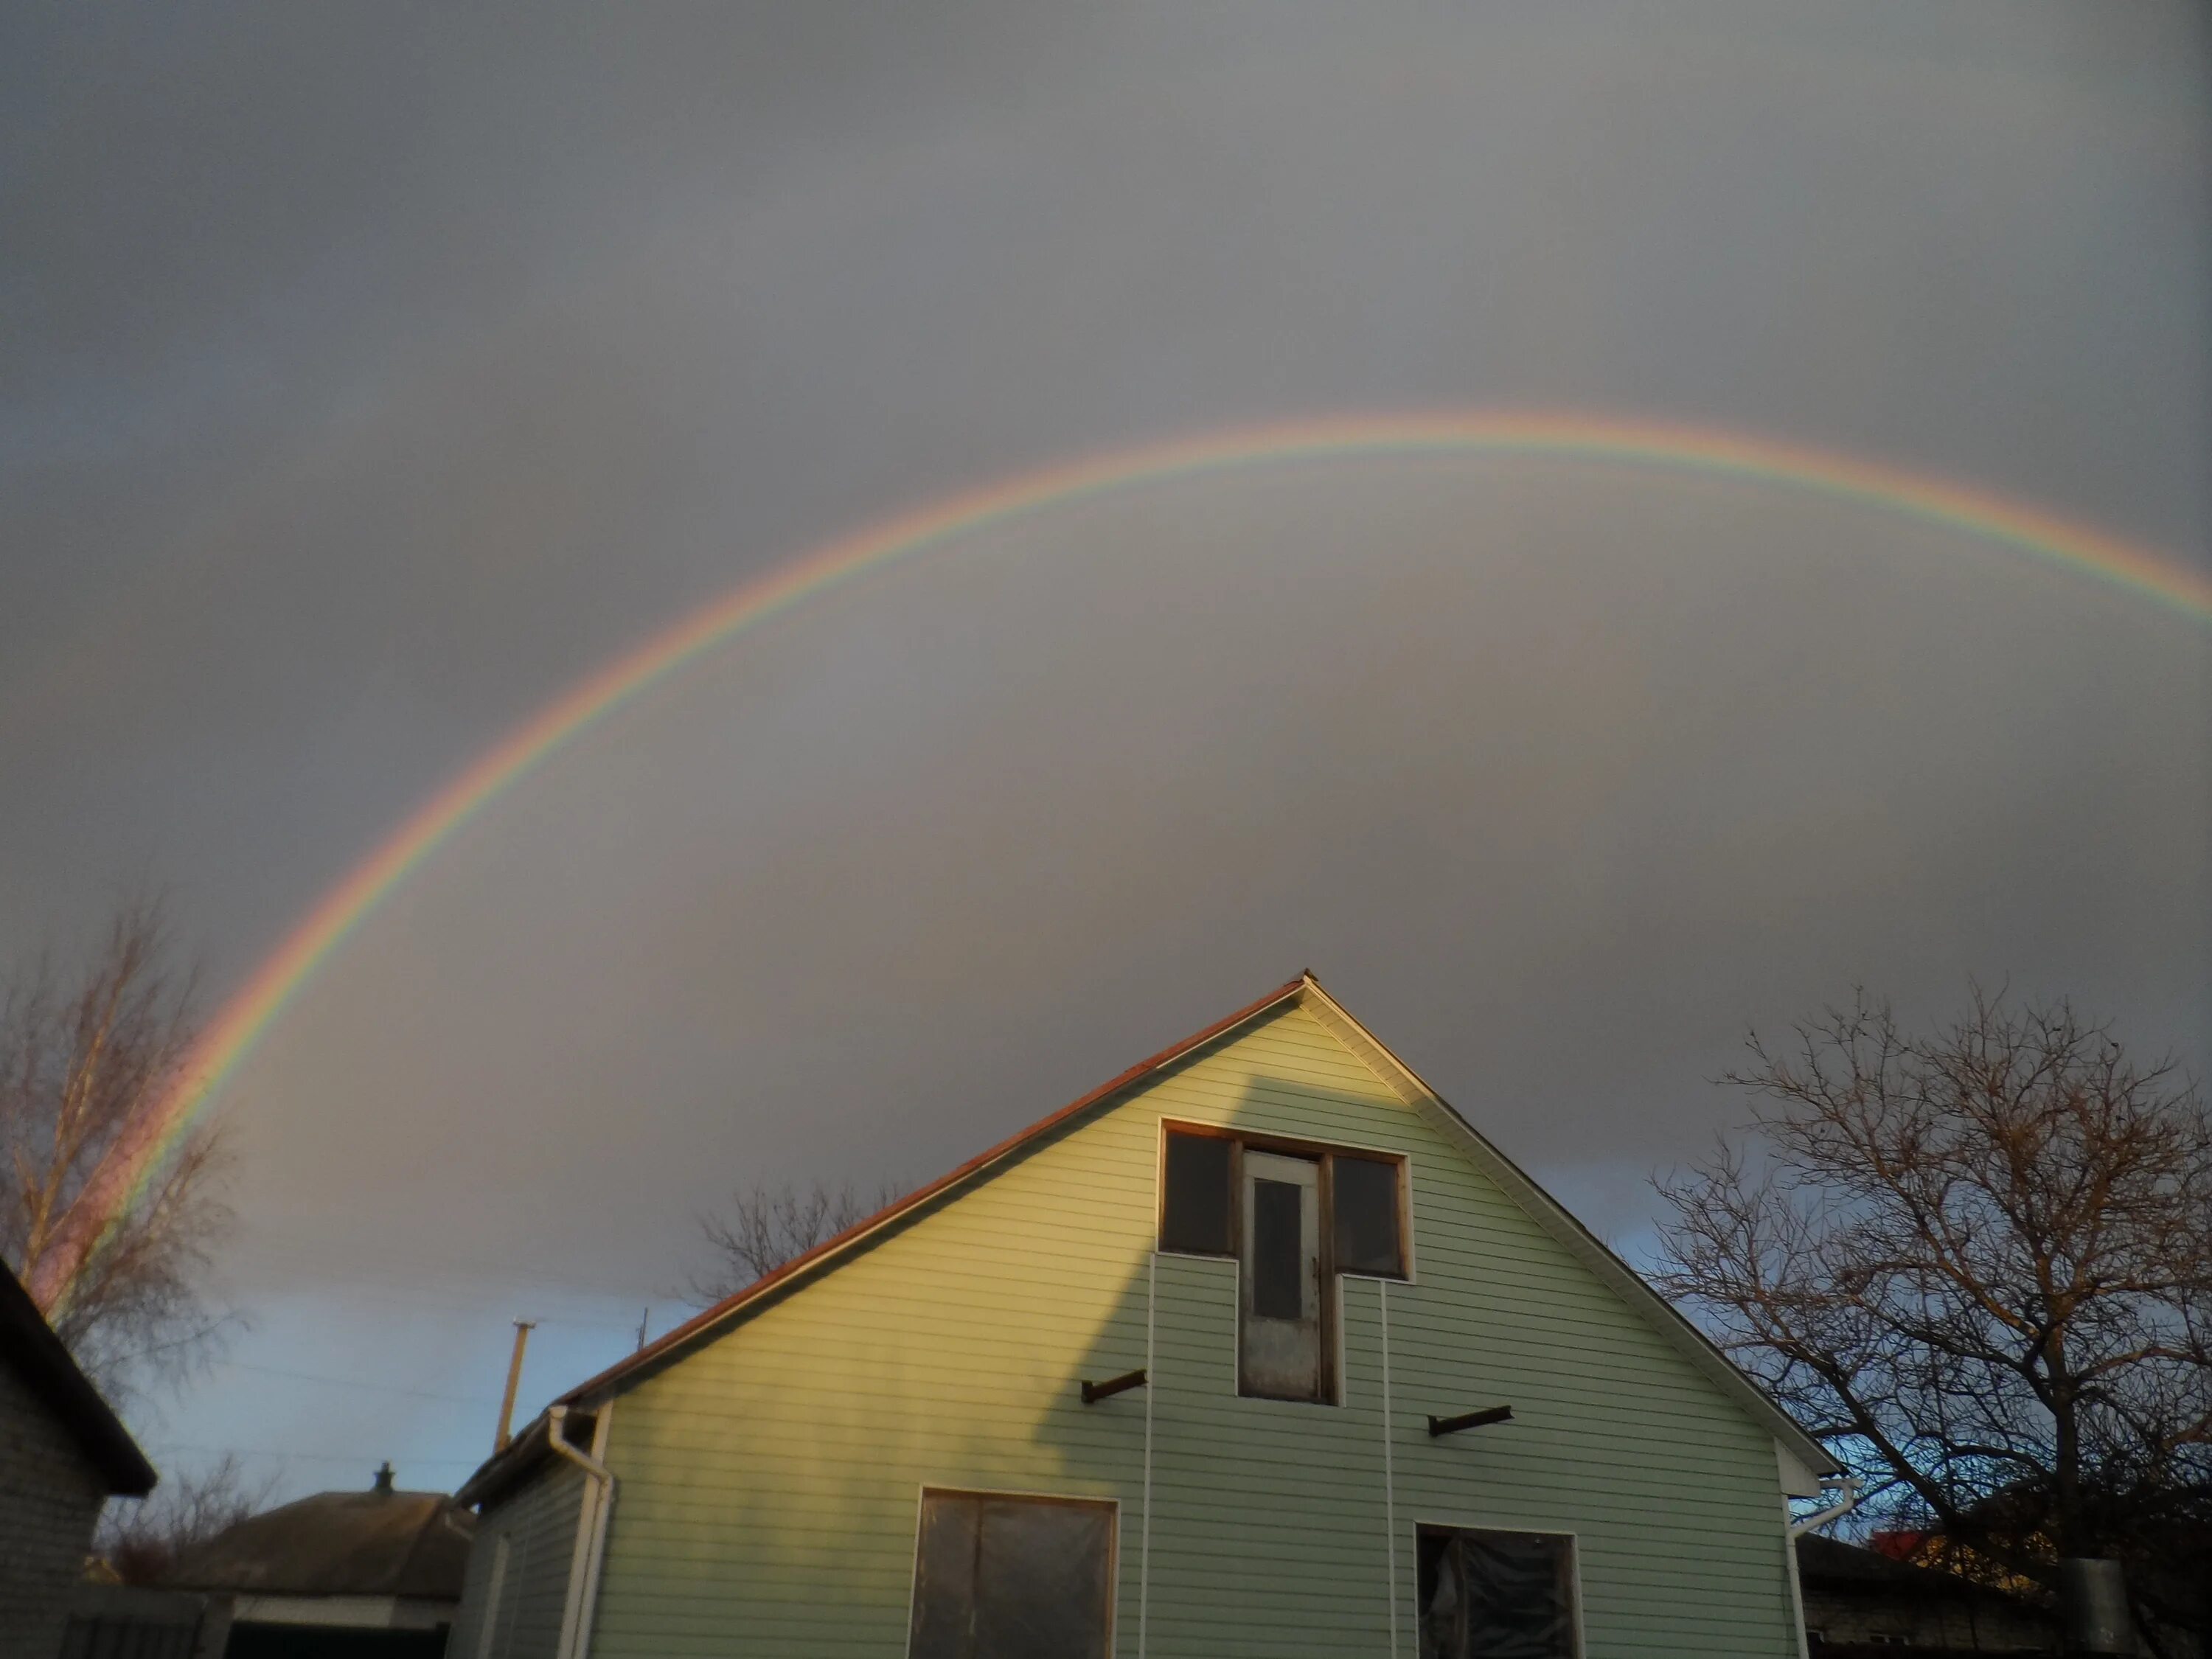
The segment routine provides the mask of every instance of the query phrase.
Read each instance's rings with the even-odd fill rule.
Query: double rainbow
[[[1241,428],[1091,456],[951,496],[874,524],[743,584],[574,685],[456,775],[325,896],[216,1014],[173,1088],[135,1121],[88,1182],[54,1244],[32,1267],[31,1293],[48,1309],[66,1301],[77,1273],[113,1223],[141,1200],[168,1156],[308,977],[399,883],[489,804],[568,740],[716,647],[821,593],[888,564],[947,546],[966,534],[1066,503],[1174,479],[1328,459],[1483,455],[1588,459],[1752,481],[1867,505],[1996,543],[2133,593],[2197,623],[2212,622],[2212,578],[2093,529],[1954,482],[1838,453],[1723,430],[1562,414],[1502,411],[1341,418]]]

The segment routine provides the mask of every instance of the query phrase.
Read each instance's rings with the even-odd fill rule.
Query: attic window
[[[1237,1364],[1240,1395],[1325,1405],[1340,1398],[1337,1335],[1339,1282],[1344,1275],[1407,1278],[1404,1159],[1273,1137],[1234,1134],[1194,1126],[1164,1125],[1158,1244],[1164,1252],[1231,1258],[1238,1263]]]
[[[1168,1251],[1230,1256],[1235,1254],[1231,1206],[1233,1141],[1224,1138],[1170,1132],[1166,1139],[1159,1247]]]
[[[1395,1162],[1339,1153],[1333,1159],[1333,1205],[1334,1228],[1334,1265],[1337,1272],[1404,1278],[1402,1236],[1400,1211],[1400,1165]]]
[[[1238,1256],[1237,1172],[1246,1149],[1285,1153],[1328,1166],[1323,1231],[1332,1246],[1328,1267],[1332,1273],[1403,1279],[1407,1275],[1403,1159],[1261,1137],[1243,1137],[1171,1127],[1165,1132],[1158,1248],[1174,1254]],[[1281,1217],[1255,1216],[1262,1255],[1270,1239],[1279,1242]],[[1291,1201],[1271,1182],[1261,1182],[1255,1200],[1263,1207],[1272,1200],[1279,1208]]]

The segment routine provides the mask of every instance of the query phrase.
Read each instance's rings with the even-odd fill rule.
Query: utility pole
[[[647,1331],[650,1316],[650,1307],[648,1304],[641,1312],[641,1322],[637,1331],[636,1349],[641,1351],[646,1343]]]
[[[515,1334],[495,1442],[495,1453],[504,1449],[509,1443],[512,1417],[529,1334],[536,1322],[518,1319],[514,1322]]]

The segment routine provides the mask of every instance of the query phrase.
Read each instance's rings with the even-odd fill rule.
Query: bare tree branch
[[[2179,1575],[2166,1558],[2176,1538],[2212,1524],[2212,1125],[2197,1091],[2170,1062],[2133,1063],[2106,1024],[2081,1018],[2068,1003],[2015,1007],[1975,988],[1965,1018],[1927,1036],[1901,1031],[1887,1006],[1866,997],[1800,1028],[1787,1049],[1749,1039],[1750,1066],[1723,1079],[1754,1100],[1748,1136],[1656,1185],[1669,1210],[1662,1288],[1691,1310],[1734,1357],[1870,1483],[1869,1506],[1903,1526],[1931,1528],[2002,1571],[2045,1577],[2058,1556],[2112,1553],[2136,1563],[2137,1590],[2153,1600]]]
[[[210,1254],[231,1220],[219,1194],[229,1158],[220,1128],[203,1123],[164,1152],[152,1144],[161,1125],[156,1109],[181,1077],[195,1036],[193,974],[177,971],[161,906],[143,901],[120,908],[88,963],[70,973],[44,957],[0,986],[0,1148],[4,1148],[5,1192],[0,1192],[0,1253],[24,1280],[79,1362],[108,1391],[128,1390],[133,1378],[156,1363],[170,1369],[203,1350],[224,1321],[204,1296]],[[143,1182],[133,1181],[139,1158],[153,1154]]]
[[[235,1455],[225,1453],[212,1467],[199,1474],[170,1474],[148,1498],[112,1500],[103,1515],[94,1548],[125,1584],[152,1585],[163,1583],[184,1554],[264,1507],[275,1486],[274,1476],[249,1480]]]
[[[768,1275],[785,1263],[889,1206],[902,1190],[889,1182],[862,1194],[846,1182],[834,1189],[817,1181],[803,1192],[787,1183],[773,1188],[757,1185],[733,1192],[726,1207],[717,1214],[700,1216],[699,1225],[707,1246],[707,1260],[689,1278],[690,1297],[700,1306],[711,1304]]]

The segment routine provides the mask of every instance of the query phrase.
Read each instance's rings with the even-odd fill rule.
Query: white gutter
[[[1838,1491],[1841,1496],[1826,1507],[1789,1522],[1789,1534],[1794,1539],[1850,1513],[1855,1507],[1863,1484],[1860,1478],[1848,1476],[1821,1482],[1824,1491]]]
[[[578,1467],[590,1483],[583,1512],[580,1516],[576,1553],[573,1558],[568,1587],[555,1659],[584,1659],[588,1650],[616,1481],[611,1471],[599,1458],[606,1443],[612,1400],[602,1403],[596,1416],[592,1455],[580,1451],[565,1436],[564,1423],[570,1407],[559,1403],[548,1407],[548,1446]]]

